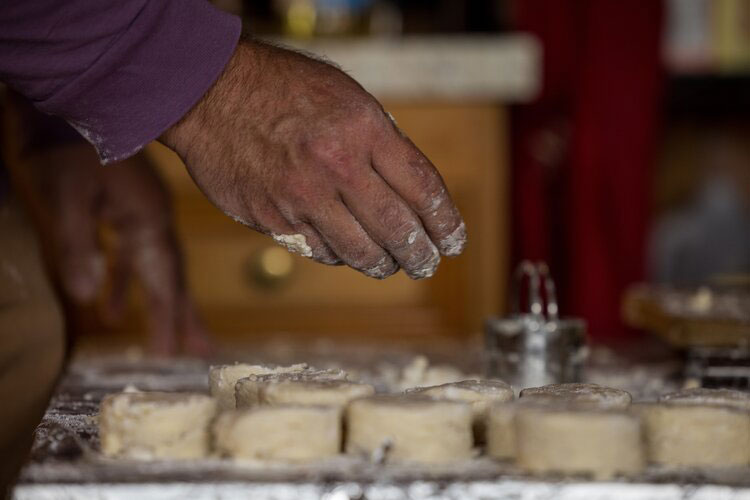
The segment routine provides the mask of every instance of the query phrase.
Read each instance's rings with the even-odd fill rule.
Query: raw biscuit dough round
[[[352,401],[347,408],[346,417],[347,428],[346,451],[352,454],[365,454],[378,460],[377,454],[384,453],[385,460],[437,463],[472,458],[472,413],[470,405],[462,402],[445,400],[434,400],[426,397],[397,395],[377,395]]]
[[[143,392],[128,392],[109,395],[104,398],[100,406],[99,423],[99,434],[102,454],[109,456],[146,460],[161,459],[185,459],[206,457],[210,450],[210,435],[209,426],[217,411],[217,402],[207,395],[191,393]]]
[[[219,409],[224,410],[233,409],[236,407],[235,396],[235,384],[239,379],[253,375],[263,375],[281,373],[295,373],[304,371],[310,368],[304,363],[287,366],[282,366],[276,367],[264,365],[257,365],[242,363],[212,366],[209,369],[209,391],[212,397],[217,398]]]
[[[304,462],[336,456],[341,451],[342,432],[341,409],[334,407],[287,405],[279,406],[261,406],[249,409],[225,412],[220,415],[213,426],[215,448],[220,455],[237,459],[267,461],[292,462]]]
[[[541,405],[526,404],[518,406],[515,418],[517,465],[533,474],[555,473],[588,475],[596,479],[608,479],[620,475],[634,475],[645,469],[645,454],[642,443],[641,421],[630,413],[618,411],[584,409],[579,406],[564,405],[557,407],[545,404]]]
[[[681,467],[704,467],[708,468],[742,466],[750,465],[750,416],[747,412],[724,406],[713,406],[672,403],[641,403],[633,406],[634,410],[641,414],[644,421],[648,455],[650,461],[657,464]]]
[[[583,406],[605,409],[626,409],[632,401],[631,395],[626,391],[619,389],[601,386],[589,383],[563,383],[523,389],[520,393],[520,398],[525,402],[532,401],[540,403],[571,403]]]
[[[458,382],[450,383],[428,387],[420,387],[406,390],[407,394],[423,395],[433,399],[444,399],[462,401],[471,404],[473,415],[475,440],[479,443],[485,443],[485,424],[489,406],[494,403],[508,402],[514,399],[514,393],[511,385],[499,380],[465,380]]]
[[[693,405],[726,406],[742,410],[750,410],[750,393],[741,391],[726,389],[694,388],[666,394],[660,397],[658,401],[666,403],[675,403],[689,405]]]
[[[361,397],[365,397],[374,394],[375,390],[372,385],[342,380],[282,380],[259,387],[261,404],[277,405],[282,404],[317,405],[344,407],[352,400]]]
[[[348,375],[343,370],[333,369],[328,369],[320,370],[312,368],[306,368],[304,370],[293,372],[252,375],[237,380],[234,387],[236,408],[249,408],[263,403],[261,391],[265,387],[283,382],[324,381],[340,380],[345,381]]]
[[[515,458],[516,454],[516,434],[514,422],[515,415],[518,405],[511,402],[497,403],[490,406],[488,410],[485,423],[486,447],[486,453],[490,456],[494,458],[503,460]]]

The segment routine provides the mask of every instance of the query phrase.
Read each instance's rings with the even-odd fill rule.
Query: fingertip
[[[362,273],[369,277],[381,280],[385,279],[396,273],[399,269],[398,265],[392,257],[387,255],[382,257],[376,265],[362,270]]]
[[[462,221],[450,234],[439,241],[439,246],[443,255],[450,257],[454,257],[460,255],[466,246],[467,238],[465,223]]]
[[[325,265],[336,266],[343,264],[342,260],[327,246],[322,244],[322,240],[312,251],[312,255],[308,257],[317,262]]]
[[[404,267],[405,272],[411,279],[420,280],[432,277],[437,270],[441,259],[439,250],[434,244],[430,243],[431,251],[430,256],[420,262]]]

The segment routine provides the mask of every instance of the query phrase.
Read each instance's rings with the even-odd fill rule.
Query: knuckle
[[[359,128],[366,130],[372,130],[383,126],[386,122],[384,112],[378,103],[372,100],[366,100],[353,108],[351,119]]]
[[[428,167],[424,165],[416,165],[412,161],[411,170],[418,175],[412,176],[412,192],[413,208],[422,213],[433,212],[441,205],[447,196],[446,189],[437,171],[432,166]]]
[[[286,193],[291,199],[290,201],[295,201],[310,202],[314,200],[316,196],[314,185],[307,180],[304,176],[289,176],[285,181],[283,188]]]
[[[434,215],[434,212],[441,206],[445,199],[445,192],[444,188],[431,188],[428,186],[424,186],[424,189],[420,189],[415,197],[414,206],[418,213],[422,213]]]
[[[321,134],[306,140],[305,147],[310,155],[314,158],[325,161],[338,160],[345,154],[345,148],[343,142],[338,138],[328,134]]]
[[[352,148],[347,146],[346,141],[341,138],[335,137],[328,135],[324,135],[308,140],[304,146],[306,154],[320,167],[324,169],[334,176],[345,181],[351,178],[356,169],[353,168],[354,160],[354,154]]]

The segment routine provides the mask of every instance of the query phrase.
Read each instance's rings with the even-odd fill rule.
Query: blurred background
[[[659,314],[642,312],[649,298],[633,292],[642,283],[652,284],[647,290],[750,288],[750,3],[740,0],[619,1],[615,0],[217,0],[219,7],[242,15],[251,33],[325,56],[339,64],[381,100],[400,126],[440,169],[466,220],[470,240],[464,256],[445,260],[434,278],[414,283],[401,274],[379,283],[348,269],[326,267],[287,253],[268,238],[227,219],[202,196],[172,152],[154,143],[140,157],[159,174],[171,199],[177,238],[184,253],[185,279],[211,339],[224,346],[261,339],[352,339],[429,344],[441,339],[462,341],[478,337],[485,317],[507,313],[512,268],[523,259],[547,261],[557,281],[562,313],[586,318],[592,338],[605,343],[638,338],[640,327],[660,329]],[[149,329],[143,286],[128,282],[124,313],[103,321],[98,304],[67,304],[70,330],[82,344],[105,346],[145,345]],[[5,131],[9,164],[18,187],[35,203],[24,168],[24,154],[47,129],[15,106],[8,106]],[[104,246],[117,247],[116,238],[102,226],[99,234]]]

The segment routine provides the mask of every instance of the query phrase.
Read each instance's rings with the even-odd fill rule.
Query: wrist
[[[161,142],[184,158],[196,142],[196,138],[211,133],[213,124],[221,115],[231,112],[234,107],[232,103],[233,96],[237,95],[236,89],[253,85],[252,59],[257,59],[258,43],[242,38],[238,44],[228,62],[216,80],[197,103],[177,122],[163,133],[159,138]]]

